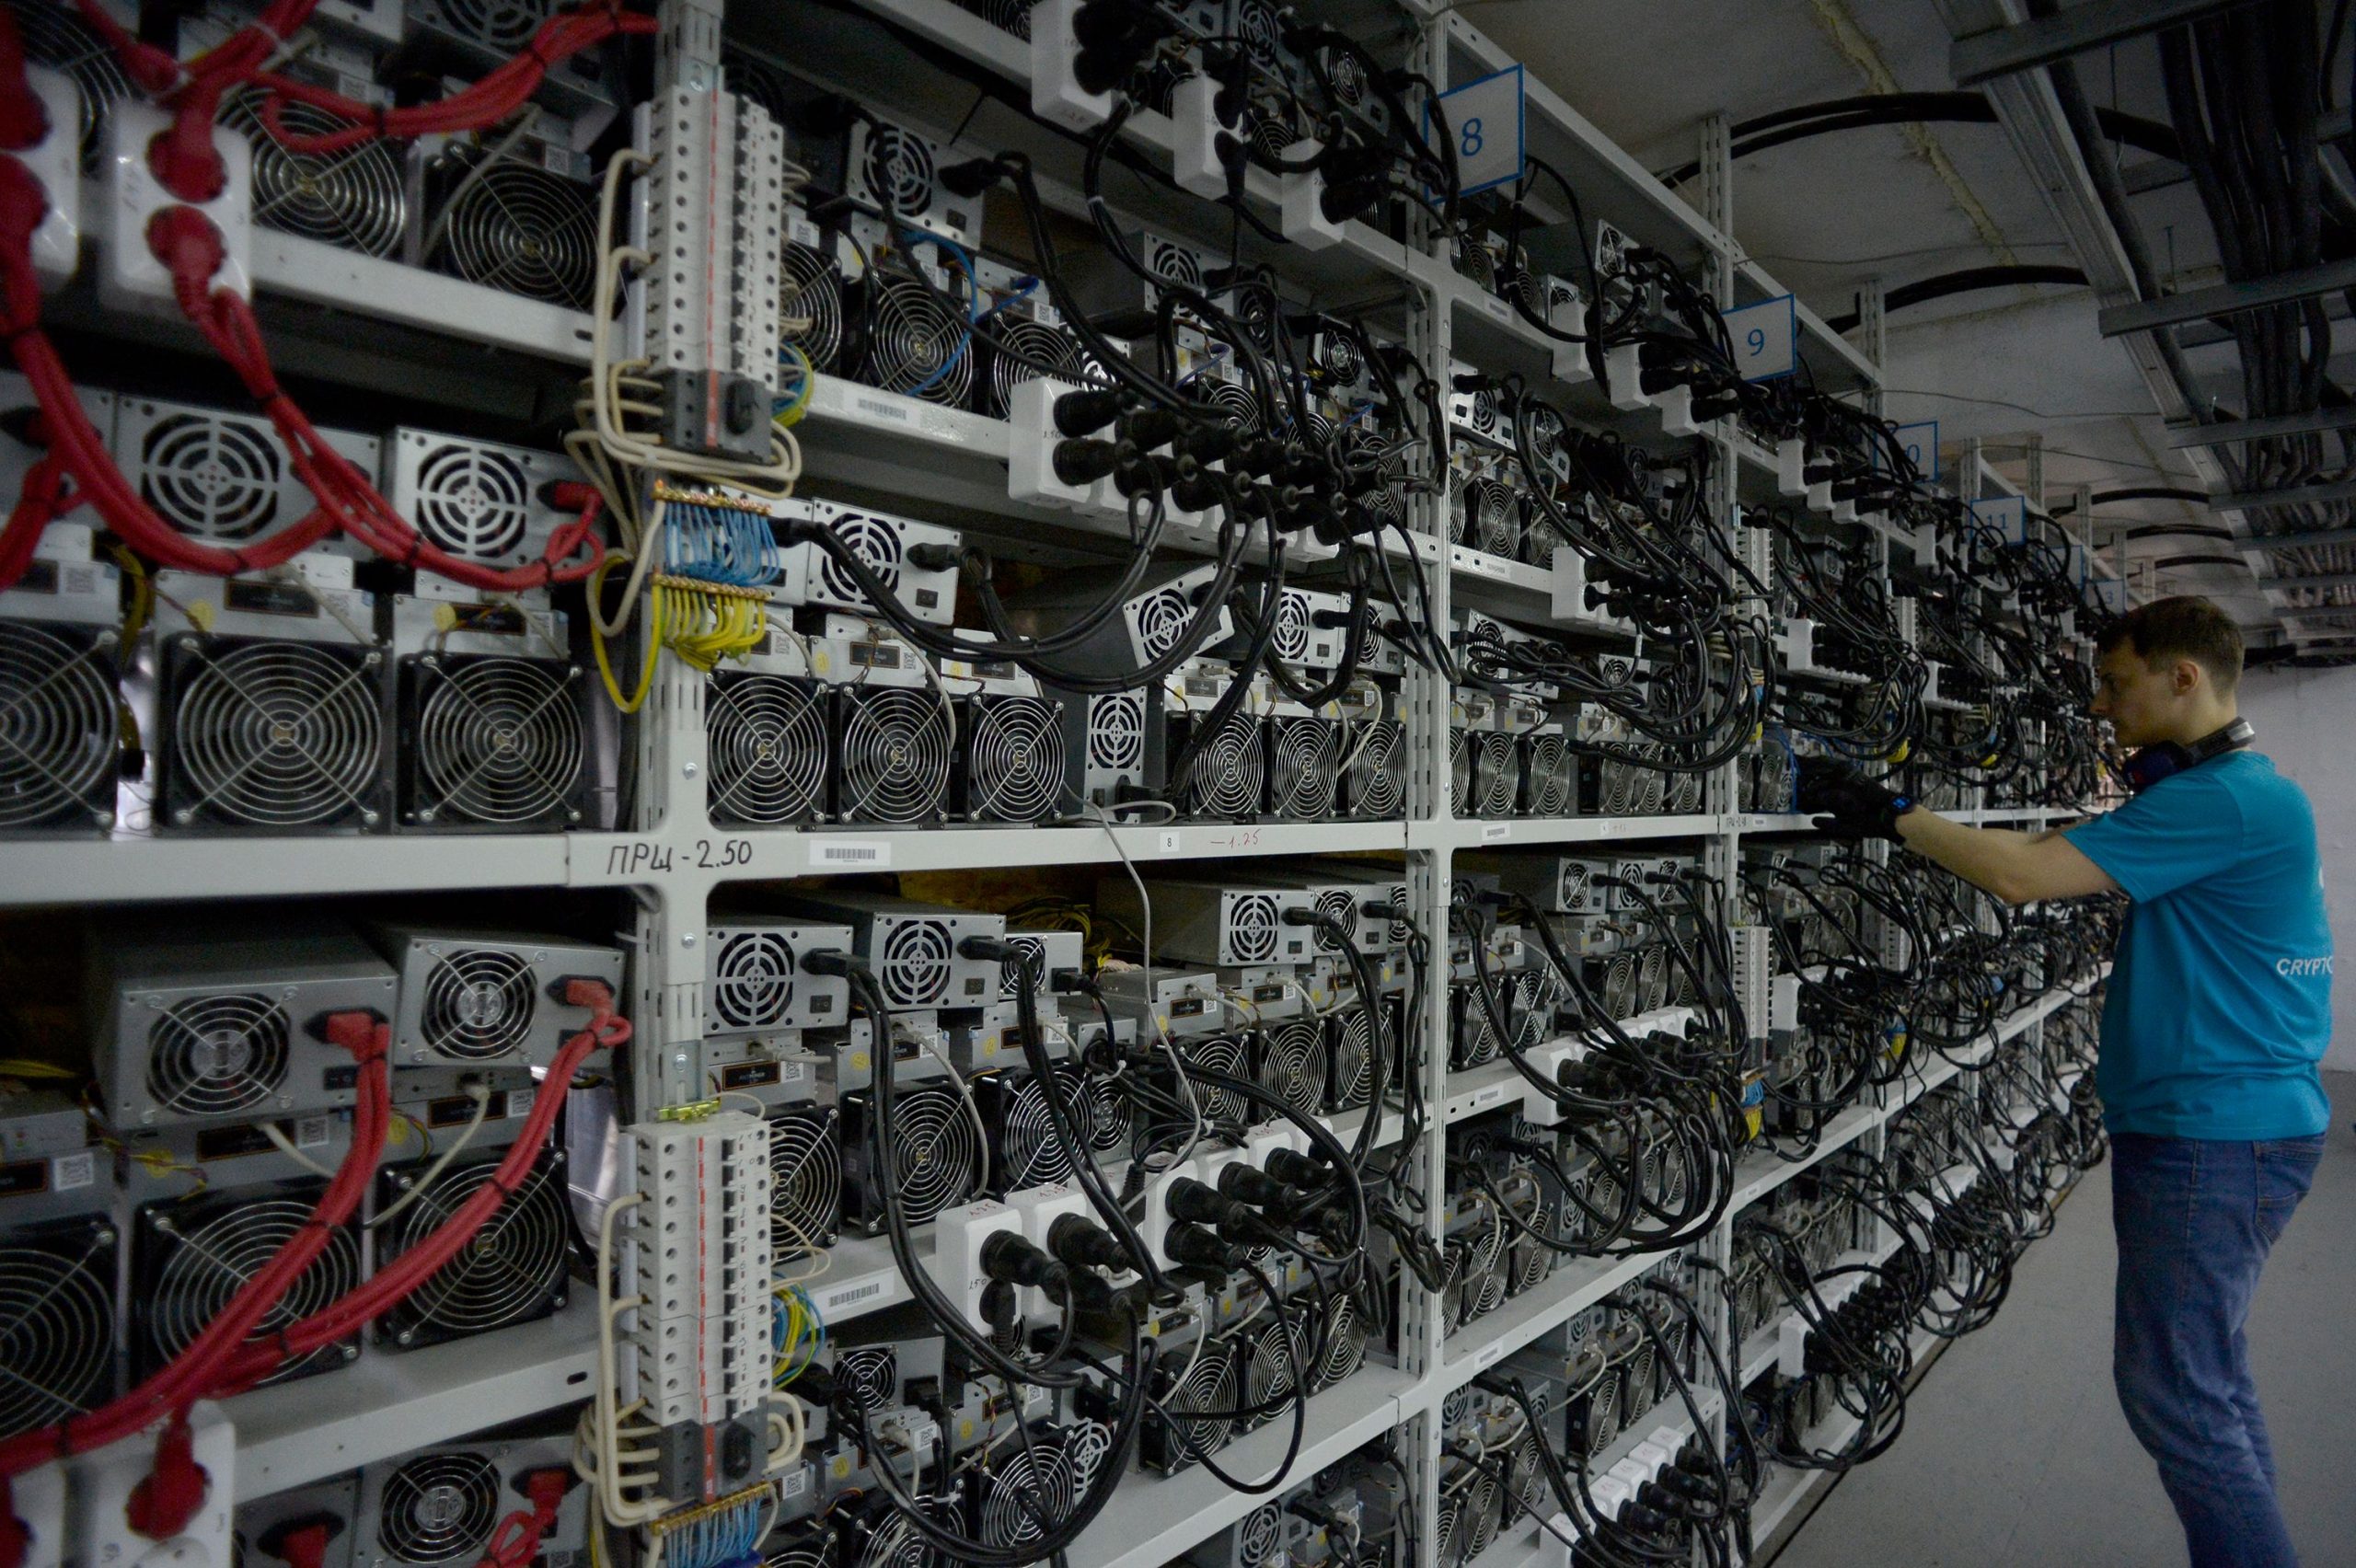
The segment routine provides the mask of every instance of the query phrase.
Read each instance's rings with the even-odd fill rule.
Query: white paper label
[[[812,838],[810,863],[813,867],[877,869],[887,868],[891,862],[891,844],[887,841],[841,840]]]
[[[872,417],[905,424],[910,421],[910,411],[906,406],[873,398],[855,397],[852,403],[857,409]]]
[[[1164,855],[1177,854],[1181,851],[1182,838],[1181,832],[1174,830],[1166,830],[1160,833],[1158,839],[1158,853]]]
[[[1493,823],[1483,825],[1481,838],[1484,843],[1490,843],[1507,840],[1510,836],[1511,824],[1507,823]]]
[[[329,1140],[330,1120],[326,1114],[298,1118],[294,1122],[294,1144],[299,1149],[308,1149],[326,1146]]]
[[[54,1158],[52,1166],[52,1185],[53,1191],[62,1193],[93,1185],[95,1182],[95,1161],[93,1152],[84,1151]]]
[[[836,1316],[850,1307],[883,1295],[890,1288],[890,1281],[880,1278],[872,1278],[865,1281],[837,1286],[822,1297],[814,1304],[821,1320]]]

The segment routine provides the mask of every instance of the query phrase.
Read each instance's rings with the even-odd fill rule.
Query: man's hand
[[[1796,804],[1803,813],[1817,813],[1814,824],[1818,829],[1847,839],[1882,838],[1899,841],[1898,818],[1914,803],[1908,798],[1866,780],[1854,766],[1833,758],[1810,756],[1799,758]]]

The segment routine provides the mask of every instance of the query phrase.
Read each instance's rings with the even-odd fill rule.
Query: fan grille
[[[883,960],[878,976],[887,999],[895,1007],[918,1008],[935,1006],[946,997],[952,976],[953,951],[949,929],[938,920],[918,919],[895,922],[884,940]]]
[[[1035,319],[1021,318],[1004,322],[995,331],[1000,346],[993,352],[984,396],[986,410],[995,418],[1006,418],[1014,388],[1034,379],[1080,380],[1085,362],[1077,339],[1068,330]]]
[[[400,158],[388,143],[373,140],[328,155],[295,153],[276,140],[261,118],[260,93],[242,89],[223,101],[223,122],[248,138],[252,149],[251,198],[254,222],[373,257],[389,256],[400,241],[407,221],[407,197]],[[345,130],[351,123],[308,104],[286,99],[280,104],[281,123],[298,135],[320,135]]]
[[[1319,718],[1274,720],[1270,748],[1271,792],[1276,813],[1305,820],[1333,815],[1337,778],[1336,731],[1333,723]]]
[[[501,1490],[499,1471],[486,1457],[463,1450],[425,1455],[404,1463],[385,1481],[375,1522],[377,1544],[395,1559],[421,1565],[454,1563],[475,1556],[489,1539],[500,1517]]]
[[[1524,788],[1529,815],[1553,817],[1568,813],[1576,781],[1576,758],[1564,736],[1554,733],[1535,734],[1527,738],[1524,758]]]
[[[1011,1446],[1008,1458],[989,1473],[980,1513],[981,1539],[987,1545],[1003,1548],[1039,1539],[1043,1535],[1042,1521],[1058,1521],[1068,1516],[1077,1499],[1079,1488],[1073,1467],[1052,1434],[1034,1434],[1028,1447]]]
[[[1311,632],[1311,615],[1306,599],[1299,594],[1287,592],[1280,598],[1270,646],[1276,656],[1288,661],[1298,661],[1308,653]]]
[[[431,542],[452,554],[476,560],[493,561],[516,558],[525,544],[536,504],[531,481],[522,464],[506,453],[471,443],[453,443],[432,447],[419,462],[416,473],[416,525]]]
[[[838,1388],[844,1398],[861,1411],[872,1414],[896,1401],[899,1395],[896,1354],[886,1346],[866,1346],[843,1350],[837,1355],[836,1371]]]
[[[277,523],[285,466],[283,449],[266,426],[251,421],[208,413],[178,412],[158,419],[142,432],[138,462],[141,496],[181,531],[208,541],[239,541],[258,536]]]
[[[569,801],[580,779],[585,750],[582,716],[575,697],[578,669],[549,661],[497,657],[460,659],[425,655],[414,666],[420,695],[409,745],[419,786],[410,814],[421,823],[447,818],[511,825],[575,816]]]
[[[1186,597],[1176,588],[1166,588],[1150,594],[1135,606],[1136,637],[1146,660],[1158,659],[1176,646],[1188,628],[1194,611]]]
[[[202,815],[241,824],[284,827],[327,824],[353,815],[374,824],[385,735],[381,695],[374,675],[377,656],[302,643],[261,641],[218,644],[183,638],[177,646],[186,653],[167,717],[177,775],[171,819],[183,824]]]
[[[1274,1412],[1258,1409],[1290,1395],[1298,1384],[1300,1347],[1294,1336],[1292,1325],[1279,1313],[1264,1325],[1240,1348],[1244,1360],[1242,1405],[1254,1409],[1257,1419]]]
[[[978,1187],[982,1152],[961,1096],[948,1085],[928,1084],[901,1090],[895,1098],[893,1129],[898,1189],[909,1223],[918,1223],[934,1218],[946,1208],[970,1201]]]
[[[913,824],[941,817],[950,770],[950,737],[947,718],[930,692],[906,688],[846,689],[843,694],[846,712],[840,742],[841,815],[844,821]]]
[[[177,1211],[150,1208],[145,1218],[154,1244],[138,1308],[144,1328],[141,1364],[151,1372],[177,1355],[214,1321],[248,1281],[307,1229],[322,1182],[306,1182],[266,1196],[245,1196]],[[361,1262],[357,1235],[347,1226],[330,1231],[326,1245],[248,1335],[253,1343],[326,1306],[360,1283]],[[266,1381],[283,1381],[342,1362],[346,1347],[332,1343],[282,1368]]]
[[[475,1239],[425,1281],[387,1320],[398,1340],[423,1329],[439,1337],[484,1332],[546,1314],[560,1297],[569,1262],[564,1190],[554,1175],[556,1165],[545,1150],[524,1182],[499,1205]],[[492,1181],[500,1161],[490,1159],[445,1170],[426,1182],[418,1195],[378,1231],[378,1267],[425,1239]],[[400,1172],[387,1176],[394,1188],[403,1191]]]
[[[732,930],[721,942],[706,990],[707,1009],[713,1021],[731,1030],[757,1030],[780,1027],[791,1015],[798,960],[792,945],[781,932],[767,929]]]
[[[29,62],[62,72],[72,79],[77,90],[81,159],[85,171],[96,170],[103,156],[98,133],[106,109],[130,93],[130,85],[110,45],[68,8],[42,0],[6,0],[6,8],[15,22]]]
[[[89,798],[105,780],[119,743],[115,690],[98,641],[78,643],[49,628],[25,623],[0,623],[0,830],[29,828],[88,811],[105,818],[105,805]]]
[[[89,1409],[110,1390],[115,1343],[113,1249],[111,1232],[100,1224],[45,1239],[20,1238],[0,1244],[0,1438],[44,1427]]]
[[[1332,1101],[1336,1109],[1351,1109],[1366,1105],[1370,1100],[1372,1058],[1367,1017],[1363,1009],[1353,1007],[1334,1019],[1328,1083]]]
[[[962,406],[970,395],[974,373],[969,332],[927,284],[911,277],[872,274],[864,379],[882,388],[944,405]]]
[[[1133,770],[1141,765],[1143,755],[1145,710],[1143,698],[1133,693],[1117,693],[1095,698],[1090,705],[1087,742],[1090,766],[1111,771]]]
[[[880,123],[870,125],[859,166],[868,198],[897,217],[921,216],[933,203],[935,156],[930,144],[922,137],[895,126]]]
[[[1025,1078],[1003,1109],[1004,1120],[999,1133],[1001,1163],[997,1183],[1008,1192],[1069,1179],[1075,1169],[1075,1154],[1056,1134],[1044,1090],[1038,1078]],[[1053,1078],[1065,1117],[1084,1145],[1089,1144],[1092,1099],[1085,1077],[1068,1064],[1058,1064]]]
[[[814,1246],[823,1246],[838,1231],[841,1172],[839,1149],[833,1135],[836,1113],[829,1111],[788,1113],[770,1118],[771,1234],[774,1251],[780,1260],[801,1256]]]
[[[1207,1348],[1184,1375],[1178,1378],[1158,1401],[1168,1417],[1167,1446],[1173,1466],[1218,1451],[1232,1436],[1232,1418],[1222,1415],[1198,1415],[1193,1412],[1226,1411],[1236,1407],[1235,1371],[1230,1348],[1222,1344]]]
[[[1067,787],[1066,756],[1060,710],[1056,705],[1028,696],[976,697],[969,707],[965,730],[965,778],[967,816],[979,821],[1035,823],[1054,813]]]
[[[822,813],[832,747],[821,688],[799,678],[752,672],[716,673],[707,708],[708,747],[711,770],[710,810],[715,822],[735,824],[780,824],[814,818]]]
[[[1183,1062],[1232,1077],[1244,1077],[1250,1068],[1245,1043],[1239,1036],[1220,1034],[1178,1043]],[[1240,1091],[1198,1082],[1195,1087],[1195,1099],[1205,1117],[1239,1124],[1248,1120],[1252,1103]]]
[[[1449,771],[1452,810],[1460,817],[1469,814],[1472,793],[1474,750],[1472,732],[1461,729],[1453,729],[1450,733],[1449,755]]]
[[[528,164],[502,158],[467,185],[435,219],[445,238],[431,259],[437,268],[476,283],[581,311],[591,305],[597,246],[595,197],[579,183]]]
[[[467,949],[437,958],[427,975],[421,1023],[427,1047],[443,1055],[471,1060],[485,1060],[506,1055],[526,1043],[537,1007],[537,974],[532,964],[515,952],[500,949]]]
[[[845,340],[845,318],[842,278],[833,261],[816,249],[796,243],[789,243],[784,250],[780,300],[781,339],[802,350],[816,372],[825,373],[833,369]]]
[[[1196,814],[1242,817],[1257,812],[1267,770],[1260,723],[1239,714],[1231,716],[1201,746],[1185,772],[1184,808]]]
[[[1497,817],[1512,815],[1519,791],[1519,737],[1504,732],[1488,732],[1478,736],[1479,756],[1476,771],[1480,783],[1479,815]]]
[[[1396,721],[1378,720],[1351,727],[1339,781],[1345,788],[1349,809],[1355,815],[1370,817],[1392,816],[1403,808],[1404,781],[1399,764],[1403,730]]]
[[[279,1090],[288,1072],[292,1041],[289,1017],[278,1004],[260,994],[228,993],[193,997],[176,1003],[151,1025],[147,1036],[146,1086],[149,1096],[161,1106],[191,1115],[227,1115],[261,1104]]]
[[[1276,956],[1279,937],[1280,918],[1276,900],[1267,894],[1253,894],[1234,896],[1226,912],[1228,929],[1227,943],[1234,963],[1245,964],[1266,963]]]
[[[1367,1343],[1366,1326],[1354,1297],[1345,1294],[1338,1299],[1327,1325],[1324,1355],[1313,1369],[1309,1390],[1313,1393],[1322,1391],[1356,1374],[1362,1365]]]
[[[1257,1508],[1236,1527],[1234,1559],[1237,1568],[1258,1568],[1276,1549],[1281,1538],[1282,1516],[1278,1505],[1272,1503]]]
[[[1293,1020],[1263,1032],[1260,1066],[1256,1078],[1260,1085],[1295,1111],[1310,1114],[1319,1110],[1327,1087],[1327,1068],[1319,1024],[1313,1020]]]
[[[860,558],[885,588],[896,590],[899,580],[902,547],[899,530],[878,517],[858,513],[844,513],[828,524],[830,530]],[[868,606],[868,595],[855,578],[830,554],[821,553],[820,587],[835,602],[859,607]]]

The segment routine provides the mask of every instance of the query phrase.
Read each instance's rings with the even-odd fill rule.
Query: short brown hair
[[[2097,652],[2108,653],[2123,645],[2155,669],[2163,663],[2189,657],[2200,664],[2222,692],[2235,691],[2244,666],[2244,642],[2236,625],[2217,605],[2203,596],[2179,595],[2154,600],[2132,609],[2104,628],[2097,640]]]

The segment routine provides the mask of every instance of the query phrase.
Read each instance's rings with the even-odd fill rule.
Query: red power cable
[[[576,1479],[569,1470],[555,1468],[535,1470],[522,1479],[522,1487],[532,1507],[509,1514],[500,1524],[491,1539],[479,1568],[528,1568],[556,1523],[559,1507]]]

